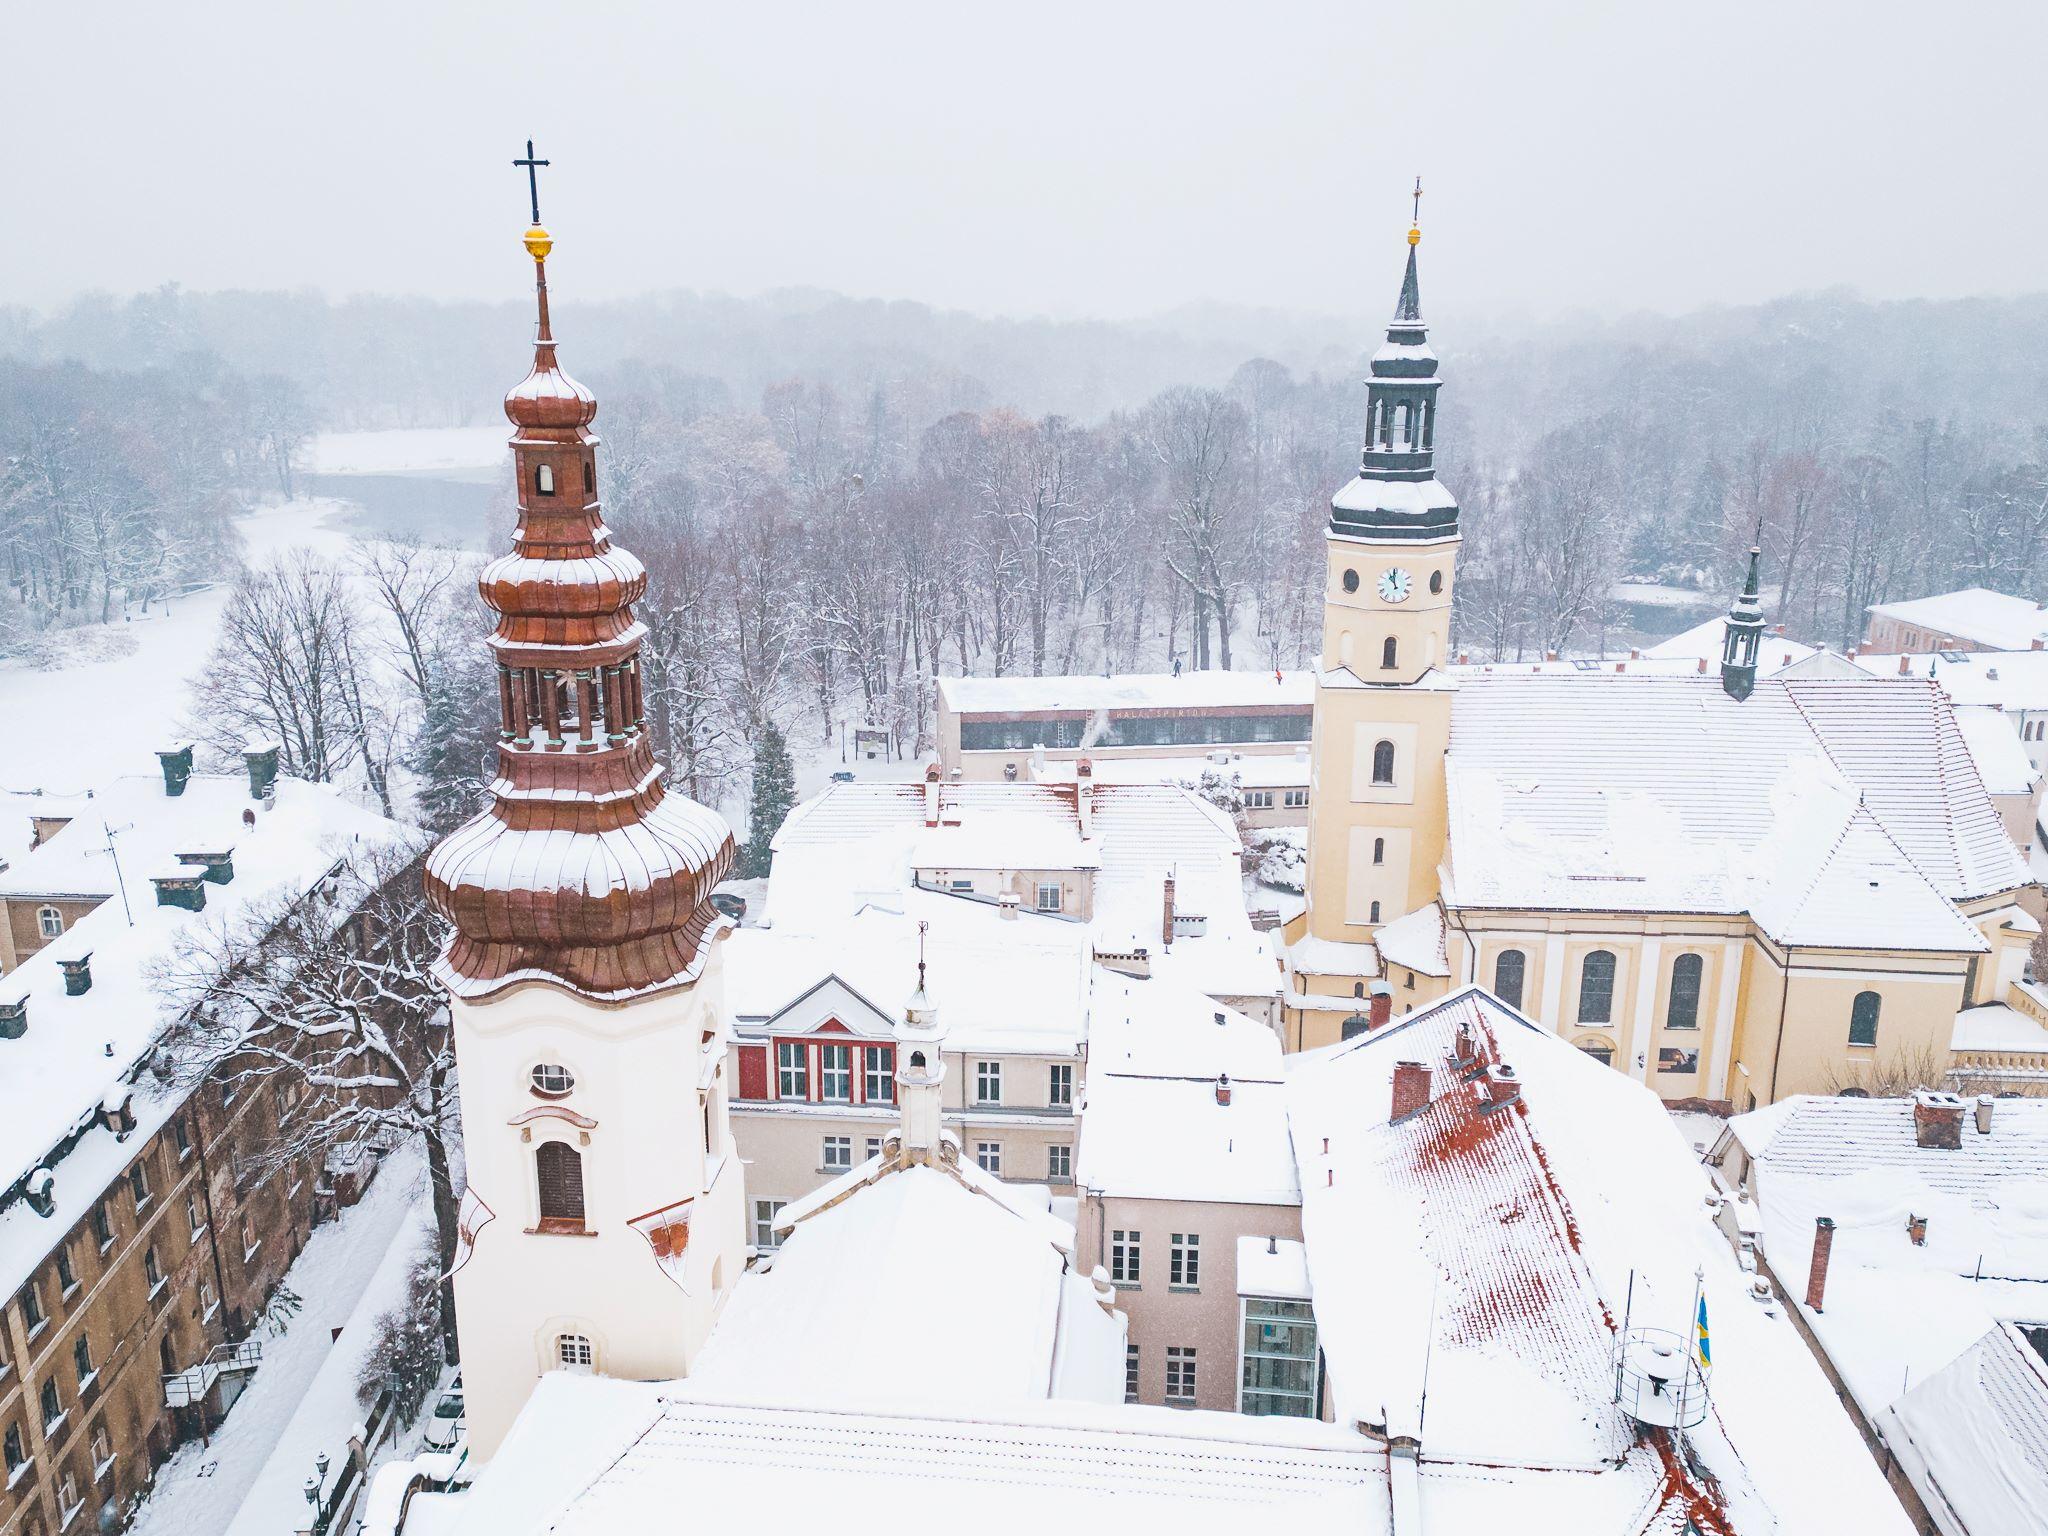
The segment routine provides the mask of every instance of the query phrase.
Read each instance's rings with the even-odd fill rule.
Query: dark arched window
[[[1372,778],[1373,784],[1390,785],[1394,783],[1395,749],[1391,741],[1383,740],[1374,745]]]
[[[541,462],[534,467],[534,486],[537,494],[545,496],[555,495],[555,479],[552,465],[546,462]]]
[[[1372,862],[1375,866],[1384,864],[1385,846],[1385,839],[1377,836],[1374,841]]]
[[[1497,956],[1493,991],[1501,1001],[1515,1008],[1521,1008],[1526,971],[1526,955],[1520,949],[1506,949]]]
[[[1397,667],[1397,641],[1395,637],[1389,636],[1383,641],[1382,662],[1383,669],[1393,669]]]
[[[1611,1022],[1616,969],[1616,959],[1613,953],[1605,950],[1596,950],[1586,955],[1583,962],[1577,1017],[1579,1024]]]
[[[584,1228],[585,1208],[580,1154],[567,1144],[556,1140],[541,1143],[535,1152],[541,1230],[580,1231]]]
[[[1377,900],[1370,902],[1369,915],[1369,922],[1375,924],[1381,922],[1381,903]]]
[[[1441,570],[1431,572],[1428,583],[1429,591],[1433,594],[1441,594],[1443,587],[1443,574]]]
[[[583,471],[584,489],[586,494],[594,494],[595,490],[594,473],[594,461],[586,459],[583,464]]]
[[[1355,569],[1346,569],[1342,574],[1341,582],[1342,588],[1346,593],[1355,593],[1359,586],[1359,575]]]
[[[1696,953],[1684,953],[1677,957],[1673,965],[1667,1016],[1667,1027],[1681,1029],[1696,1029],[1700,1025],[1698,1016],[1703,974],[1703,957]]]
[[[1862,1046],[1875,1046],[1882,999],[1877,992],[1867,990],[1857,993],[1852,1003],[1848,1044]]]

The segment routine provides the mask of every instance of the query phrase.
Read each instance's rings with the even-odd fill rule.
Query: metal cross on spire
[[[929,925],[928,921],[920,920],[918,927],[918,990],[923,991],[925,984],[926,972],[925,943]]]
[[[1419,226],[1419,205],[1423,190],[1421,180],[1418,174],[1415,181],[1413,192],[1413,212],[1411,220],[1412,225]],[[532,147],[529,143],[529,155]]]
[[[526,157],[513,162],[516,168],[524,168],[528,171],[532,221],[536,226],[540,223],[537,187],[537,168],[551,165],[549,159],[535,159],[534,143],[530,138],[526,143]]]

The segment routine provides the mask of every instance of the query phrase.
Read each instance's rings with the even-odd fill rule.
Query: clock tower
[[[1435,478],[1433,458],[1439,367],[1419,311],[1418,227],[1409,229],[1407,268],[1385,343],[1371,359],[1361,471],[1333,496],[1328,530],[1324,630],[1315,702],[1306,931],[1321,941],[1369,942],[1378,927],[1436,899],[1446,836],[1444,755],[1448,744],[1452,681],[1445,671],[1459,529],[1457,501]],[[1377,974],[1377,958],[1361,950],[1360,978]]]

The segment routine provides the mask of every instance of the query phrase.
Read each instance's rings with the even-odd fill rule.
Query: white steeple
[[[944,1033],[938,1009],[927,993],[924,942],[929,923],[919,922],[918,985],[906,1004],[904,1018],[895,1028],[896,1076],[900,1114],[900,1135],[906,1162],[935,1162],[942,1126],[942,1090],[945,1074],[943,1047]]]

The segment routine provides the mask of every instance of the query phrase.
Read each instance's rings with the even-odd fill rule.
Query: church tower
[[[647,584],[641,562],[612,542],[597,499],[593,395],[558,366],[544,266],[553,245],[536,203],[524,243],[535,264],[538,322],[532,371],[506,397],[519,494],[513,549],[481,572],[480,594],[494,614],[500,733],[489,805],[430,854],[426,892],[454,929],[440,964],[458,1059],[468,1179],[455,1288],[472,1452],[490,1457],[542,1372],[562,1368],[643,1380],[686,1375],[744,1261],[742,1173],[728,1130],[719,919],[707,899],[735,856],[730,830],[716,813],[665,791],[644,727],[639,658],[644,629],[631,610]]]
[[[1760,570],[1760,526],[1759,542],[1750,549],[1748,572],[1744,588],[1732,606],[1724,626],[1724,642],[1721,669],[1723,690],[1732,698],[1739,702],[1747,699],[1753,690],[1757,676],[1759,651],[1764,625],[1759,586]]]
[[[1457,502],[1435,477],[1433,459],[1439,363],[1429,346],[1419,298],[1419,226],[1409,229],[1406,272],[1385,341],[1370,362],[1365,439],[1359,474],[1335,493],[1329,520],[1323,642],[1314,707],[1307,931],[1319,940],[1362,944],[1382,925],[1435,899],[1446,836],[1444,759],[1451,715],[1451,682],[1445,672],[1459,531]],[[1377,962],[1364,955],[1359,979],[1374,975]]]

